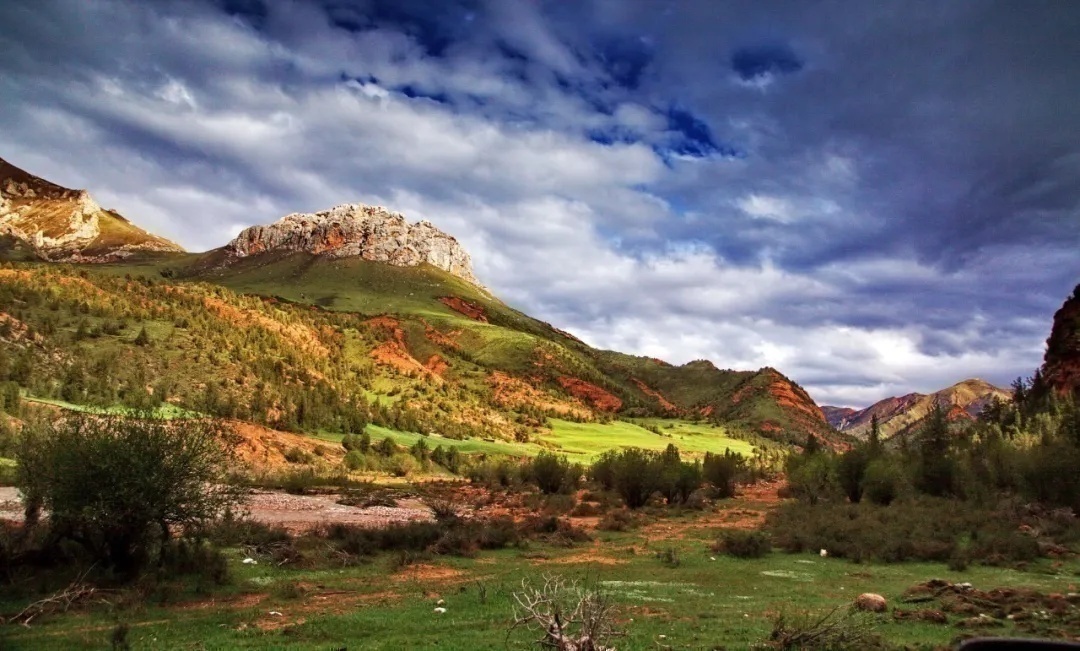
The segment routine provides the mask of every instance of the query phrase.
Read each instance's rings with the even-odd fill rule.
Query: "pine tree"
[[[148,346],[150,343],[150,339],[147,331],[144,325],[134,340],[134,344],[140,346]]]

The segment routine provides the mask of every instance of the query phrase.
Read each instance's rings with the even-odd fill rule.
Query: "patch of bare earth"
[[[251,518],[264,523],[280,526],[295,532],[308,531],[328,523],[340,523],[372,528],[417,521],[433,521],[433,511],[417,499],[402,500],[394,507],[380,506],[358,507],[337,504],[338,495],[293,495],[285,493],[268,491],[256,491],[249,496],[246,507]]]
[[[483,306],[465,300],[455,296],[441,297],[439,301],[456,311],[474,320],[486,323],[488,319]]]
[[[601,411],[615,412],[622,408],[622,400],[600,387],[580,379],[567,376],[561,376],[557,378],[559,383],[568,393]]]
[[[539,408],[545,411],[565,415],[571,415],[586,419],[591,415],[589,411],[576,404],[557,399],[526,381],[508,374],[501,371],[493,371],[486,380],[493,391],[495,402],[500,405],[513,408],[524,405]]]
[[[258,425],[241,421],[228,421],[226,424],[235,437],[231,444],[232,448],[244,465],[260,469],[279,469],[289,465],[284,455],[293,448],[299,449],[334,463],[338,462],[344,455],[344,451],[340,446],[316,440],[310,437],[271,429]]]
[[[752,485],[740,487],[739,494],[735,499],[721,502],[718,509],[706,512],[690,521],[674,521],[662,520],[645,526],[643,532],[650,541],[685,538],[689,533],[705,530],[728,529],[754,530],[762,526],[768,513],[779,505],[782,501],[778,493],[783,484],[782,480],[774,482],[759,482]]]

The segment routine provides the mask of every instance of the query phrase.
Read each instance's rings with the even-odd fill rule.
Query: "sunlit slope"
[[[415,358],[422,359],[434,353],[429,336],[432,327],[453,334],[453,354],[493,371],[507,372],[549,392],[560,393],[596,412],[637,416],[673,416],[688,415],[720,423],[731,423],[785,442],[801,442],[812,432],[840,445],[845,441],[828,426],[816,405],[802,389],[773,369],[754,371],[721,370],[704,360],[676,367],[661,361],[594,349],[569,334],[507,306],[485,290],[432,266],[400,267],[353,258],[335,259],[300,253],[272,253],[226,262],[213,252],[192,268],[191,277],[224,285],[238,292],[258,294],[333,310],[375,315],[390,314],[400,319],[406,343]]]

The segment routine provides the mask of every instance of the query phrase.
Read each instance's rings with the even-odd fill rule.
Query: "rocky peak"
[[[358,204],[343,204],[328,210],[311,214],[297,213],[288,215],[273,224],[254,226],[245,229],[224,248],[227,254],[237,257],[244,257],[270,251],[296,251],[331,257],[355,257],[402,266],[416,266],[427,263],[479,286],[472,271],[470,258],[455,238],[441,231],[425,220],[411,225],[402,214],[381,207]]]
[[[1080,400],[1080,285],[1077,285],[1072,295],[1054,315],[1053,325],[1048,340],[1041,373],[1043,379],[1053,390],[1062,395],[1071,394]]]
[[[27,245],[41,258],[58,261],[89,262],[116,260],[138,252],[182,252],[181,248],[172,242],[142,231],[114,212],[102,209],[86,190],[68,189],[32,175],[0,159],[0,235],[11,236]]]

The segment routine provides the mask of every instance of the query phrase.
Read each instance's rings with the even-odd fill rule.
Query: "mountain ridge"
[[[883,399],[861,410],[849,408],[826,406],[821,407],[831,425],[841,431],[859,438],[866,438],[869,434],[872,418],[877,417],[882,438],[886,439],[912,429],[927,415],[935,404],[945,409],[949,421],[973,420],[992,399],[1010,400],[1010,393],[978,378],[970,378],[930,394],[913,393]]]

